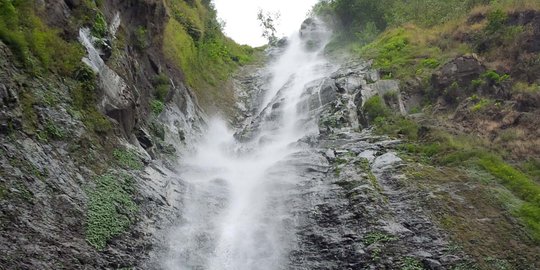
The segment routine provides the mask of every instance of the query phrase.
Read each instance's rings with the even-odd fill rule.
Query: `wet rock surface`
[[[307,123],[315,121],[319,125],[320,133],[309,136],[300,141],[308,144],[309,148],[288,165],[300,175],[296,194],[288,198],[286,204],[293,210],[296,244],[289,253],[289,262],[283,269],[409,269],[450,269],[468,263],[468,258],[461,252],[453,249],[448,235],[431,218],[429,210],[424,208],[420,201],[422,197],[428,196],[427,192],[421,191],[410,185],[402,169],[406,162],[399,157],[396,150],[402,142],[382,136],[376,136],[368,129],[360,131],[357,114],[362,114],[362,101],[372,96],[398,90],[398,84],[394,81],[379,80],[377,73],[371,70],[369,61],[344,64],[330,77],[307,84],[305,91],[305,101],[298,104],[298,110],[309,111],[312,119],[306,119]],[[244,128],[248,130],[251,138],[257,135],[259,118],[249,120]],[[265,110],[279,111],[281,101],[275,98]],[[265,115],[273,115],[278,122],[280,112],[272,112]]]

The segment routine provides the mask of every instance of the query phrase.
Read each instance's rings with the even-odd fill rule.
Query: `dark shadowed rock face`
[[[330,34],[330,32],[323,23],[319,19],[315,18],[308,18],[302,23],[301,28],[299,32],[302,39],[305,45],[306,49],[315,51],[321,48],[324,44],[323,42],[327,39]]]
[[[477,79],[480,75],[486,71],[485,66],[481,62],[476,55],[470,55],[466,56],[462,56],[455,59],[446,64],[437,72],[433,74],[431,81],[433,86],[437,89],[445,89],[456,83],[460,86],[469,86],[473,80]]]

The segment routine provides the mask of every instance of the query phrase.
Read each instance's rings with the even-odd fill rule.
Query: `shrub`
[[[379,117],[383,118],[389,116],[390,112],[389,108],[385,105],[384,101],[380,96],[376,95],[368,99],[365,103],[363,107],[363,109],[368,119],[368,120],[372,121]]]
[[[164,102],[170,89],[170,81],[166,74],[160,74],[153,80],[153,84],[155,88],[155,92],[154,95],[156,99],[162,102]]]
[[[92,27],[92,35],[99,38],[103,38],[107,35],[108,31],[107,23],[104,16],[101,12],[97,12],[95,16],[94,21]]]
[[[490,34],[497,32],[502,29],[505,25],[508,18],[507,19],[507,14],[503,11],[499,9],[489,13],[487,17],[488,19],[488,23],[485,29],[486,32]]]
[[[488,71],[481,75],[481,77],[489,81],[489,82],[499,84],[511,78],[510,77],[508,74],[500,75],[495,71],[491,70]]]
[[[149,47],[150,45],[150,43],[148,35],[148,31],[145,27],[141,26],[140,26],[135,30],[134,34],[135,38],[135,45],[137,49],[142,50],[143,50]]]

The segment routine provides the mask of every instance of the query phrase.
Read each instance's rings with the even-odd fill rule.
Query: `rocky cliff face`
[[[181,190],[168,168],[173,168],[178,151],[186,147],[203,125],[204,113],[197,104],[194,94],[186,85],[181,67],[164,57],[162,42],[164,27],[170,15],[163,1],[103,1],[97,8],[92,1],[38,1],[32,6],[38,18],[49,27],[58,29],[58,35],[67,42],[78,43],[83,56],[74,74],[59,74],[53,70],[44,71],[37,75],[21,65],[10,44],[4,38],[0,43],[0,243],[0,269],[118,269],[136,266],[147,260],[154,244],[159,241],[157,231],[176,220],[181,199],[177,194]],[[156,91],[160,86],[162,92],[157,103]]]

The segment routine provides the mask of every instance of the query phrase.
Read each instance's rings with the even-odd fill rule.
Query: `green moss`
[[[423,60],[422,59],[421,64],[424,68],[425,67],[433,69],[438,67],[439,65],[440,67],[440,62],[436,59],[430,58],[428,58]]]
[[[9,192],[6,187],[2,184],[0,184],[0,201],[6,199],[8,197],[9,193]]]
[[[95,187],[88,191],[88,201],[86,219],[86,238],[87,242],[98,250],[102,250],[106,247],[107,241],[127,230],[134,219],[137,210],[137,206],[133,199],[134,189],[133,179],[126,175],[105,174],[95,179]]]
[[[492,175],[495,180],[511,191],[513,195],[523,201],[522,205],[518,207],[514,213],[528,228],[534,239],[540,242],[540,185],[529,176],[503,160],[501,156],[491,151],[480,141],[474,137],[465,135],[461,136],[452,135],[448,133],[435,131],[430,134],[429,140],[425,142],[408,144],[404,145],[401,149],[408,152],[413,153],[417,160],[427,163],[442,166],[463,166],[467,168],[474,169],[478,168]]]
[[[118,164],[124,168],[127,169],[139,170],[143,169],[144,165],[141,160],[134,151],[130,150],[120,149],[115,149],[113,152],[113,156]]]
[[[376,133],[381,134],[385,134],[390,135],[396,137],[403,137],[410,140],[416,140],[418,137],[418,126],[415,122],[400,115],[392,114],[386,117],[377,117],[373,123]]]

